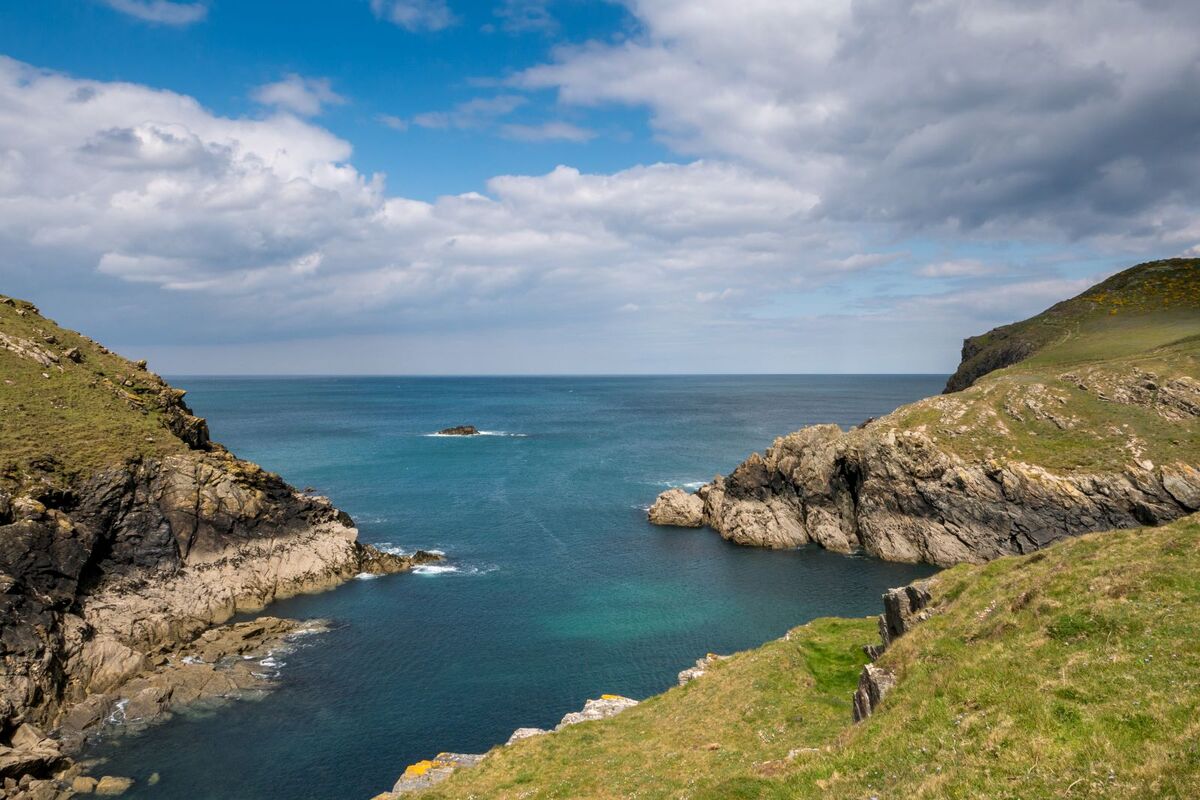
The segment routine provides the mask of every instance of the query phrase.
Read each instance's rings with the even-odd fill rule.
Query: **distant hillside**
[[[968,387],[985,374],[1021,362],[1049,345],[1061,343],[1077,335],[1094,335],[1110,327],[1119,333],[1140,318],[1150,323],[1139,327],[1143,338],[1129,343],[1130,347],[1145,347],[1156,341],[1161,344],[1180,338],[1180,334],[1199,333],[1196,314],[1200,309],[1200,288],[1196,276],[1200,259],[1174,259],[1139,265],[1123,271],[1073,298],[1056,304],[1046,311],[1025,321],[999,327],[981,335],[969,338],[963,343],[961,363],[946,385],[946,392],[959,391]],[[1109,340],[1105,344],[1110,347],[1120,341]],[[1117,355],[1119,351],[1110,350],[1105,355]]]

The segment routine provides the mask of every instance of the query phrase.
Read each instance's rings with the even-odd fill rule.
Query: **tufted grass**
[[[18,301],[15,307],[0,302],[0,333],[33,342],[57,355],[74,346],[84,355],[80,364],[64,359],[48,368],[0,347],[0,489],[17,487],[32,480],[63,484],[95,470],[134,457],[182,452],[188,448],[162,425],[161,415],[149,399],[158,390],[154,377],[117,354],[103,351],[95,342],[40,315],[27,303]],[[44,340],[48,336],[54,337],[54,344]]]

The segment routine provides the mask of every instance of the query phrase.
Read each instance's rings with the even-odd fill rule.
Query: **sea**
[[[277,689],[252,699],[182,713],[141,733],[103,738],[84,755],[105,760],[93,773],[132,776],[137,782],[127,797],[172,800],[361,799],[389,789],[406,765],[443,751],[484,753],[519,727],[547,727],[604,692],[643,698],[674,686],[678,672],[709,652],[726,653],[755,647],[817,617],[876,615],[882,590],[932,574],[933,568],[830,553],[815,547],[776,551],[734,546],[708,530],[660,528],[646,523],[646,507],[669,487],[695,488],[791,430],[819,422],[850,426],[941,390],[945,375],[801,376],[540,377],[171,377],[222,444],[302,488],[314,487],[355,519],[361,540],[398,551],[441,550],[447,561],[405,574],[352,580],[337,589],[277,602],[264,614],[331,620],[330,632],[301,638],[290,651],[273,655],[266,667],[277,675]],[[444,427],[471,423],[485,434],[470,438],[432,435]]]

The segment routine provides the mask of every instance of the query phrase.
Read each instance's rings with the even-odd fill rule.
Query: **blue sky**
[[[58,319],[170,372],[331,373],[897,372],[951,370],[962,337],[1040,310],[1119,268],[1152,258],[1199,252],[1200,6],[1181,0],[984,0],[971,4],[906,0],[645,0],[617,3],[540,0],[188,0],[10,0],[0,6],[0,291],[32,299]]]

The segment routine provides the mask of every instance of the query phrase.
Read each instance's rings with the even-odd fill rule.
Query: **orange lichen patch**
[[[630,699],[620,695],[612,694],[602,694],[600,700],[627,700]]]
[[[404,776],[408,778],[419,777],[425,774],[430,770],[439,765],[436,762],[426,759],[410,765],[405,769]]]

